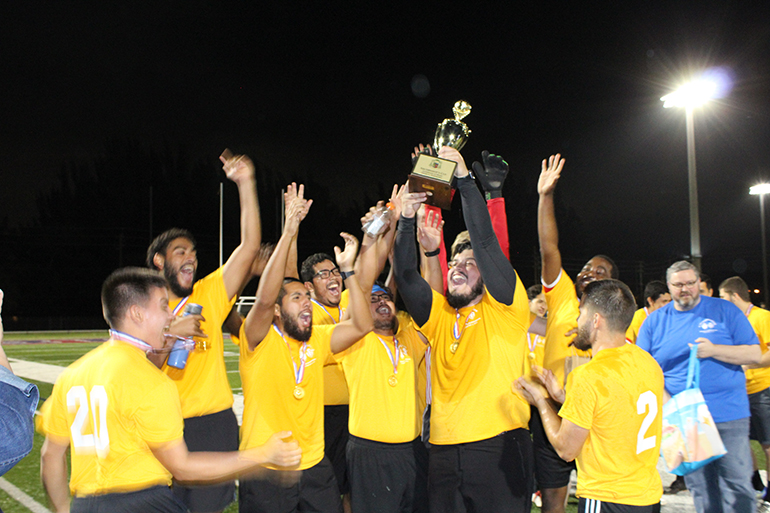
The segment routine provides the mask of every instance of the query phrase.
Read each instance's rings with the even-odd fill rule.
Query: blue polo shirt
[[[665,388],[672,396],[684,390],[686,383],[690,345],[698,338],[705,338],[715,344],[732,345],[751,345],[759,343],[756,334],[744,314],[733,304],[725,300],[700,295],[700,303],[690,311],[675,310],[673,301],[652,313],[642,325],[637,340],[637,345],[649,352],[662,368],[665,379]],[[722,362],[713,358],[700,359],[701,369],[700,387],[707,405],[715,422],[724,422],[750,417],[745,375],[741,366]]]

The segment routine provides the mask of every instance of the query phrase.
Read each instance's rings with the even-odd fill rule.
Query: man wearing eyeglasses
[[[415,215],[420,202],[425,201],[425,193],[404,194],[394,250],[396,283],[416,326],[431,344],[431,386],[432,394],[428,488],[431,512],[459,511],[529,512],[531,507],[532,445],[527,425],[529,421],[529,404],[511,389],[512,382],[523,374],[529,311],[526,290],[500,248],[483,199],[459,152],[444,146],[438,156],[456,161],[457,188],[461,196],[464,219],[472,241],[455,249],[447,276],[447,297],[432,290],[417,269],[415,238]]]
[[[346,449],[353,512],[361,513],[387,511],[427,512],[427,467],[420,437],[422,419],[417,396],[418,367],[425,354],[427,342],[417,330],[408,315],[397,317],[393,296],[389,287],[379,283],[372,287],[370,309],[374,323],[374,330],[348,349],[335,356],[341,363],[350,393],[350,435]]]
[[[727,451],[724,456],[685,476],[686,486],[692,493],[697,512],[755,511],[754,489],[751,485],[752,463],[748,436],[750,415],[745,376],[741,366],[759,363],[761,355],[758,339],[745,315],[733,304],[724,300],[701,295],[699,272],[693,264],[680,260],[669,267],[666,273],[667,284],[672,298],[671,303],[653,312],[642,324],[636,344],[651,354],[662,368],[665,380],[664,401],[683,390],[686,385],[690,347],[697,344],[697,355],[700,360],[700,388]]]
[[[324,411],[325,453],[332,463],[340,493],[344,498],[345,511],[349,511],[349,490],[348,475],[345,457],[345,449],[348,438],[349,404],[349,392],[339,363],[328,362],[324,368]],[[313,325],[329,325],[338,324],[343,318],[349,295],[343,289],[343,281],[339,269],[331,255],[324,253],[315,253],[304,260],[301,266],[300,276],[311,295]]]

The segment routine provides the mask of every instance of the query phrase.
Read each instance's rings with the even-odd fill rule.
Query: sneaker
[[[541,491],[539,490],[532,495],[532,503],[539,508],[542,508],[542,504]]]
[[[755,490],[760,492],[764,490],[765,488],[761,477],[759,471],[755,470],[752,477],[752,484]]]
[[[667,494],[674,494],[678,493],[687,489],[683,476],[677,476],[676,478],[665,492]]]
[[[770,502],[762,500],[760,500],[758,504],[756,512],[759,513],[770,513]]]

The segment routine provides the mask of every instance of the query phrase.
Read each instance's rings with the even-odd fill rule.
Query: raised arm
[[[464,220],[470,235],[473,252],[486,287],[495,300],[506,305],[512,305],[516,282],[516,274],[503,253],[492,226],[487,208],[474,180],[469,174],[462,157],[458,151],[449,147],[442,147],[438,156],[457,162],[455,173],[457,180],[457,187],[461,194]]]
[[[399,291],[409,313],[418,326],[422,326],[428,321],[432,302],[432,294],[431,287],[419,273],[416,251],[415,232],[415,215],[420,203],[424,202],[426,198],[426,193],[406,193],[401,199],[401,216],[397,228],[396,240],[394,248],[394,260],[393,265],[395,278]]]
[[[438,292],[443,295],[444,291],[444,278],[440,262],[440,247],[443,237],[443,228],[444,222],[436,212],[432,210],[426,210],[423,204],[418,211],[416,218],[417,220],[417,236],[420,248],[420,258],[422,274],[433,290]]]
[[[505,209],[505,202],[502,191],[503,185],[509,171],[509,164],[500,156],[492,154],[485,150],[482,154],[483,164],[476,161],[472,164],[473,171],[481,184],[484,191],[488,209],[494,230],[496,234],[502,250],[507,259],[510,259],[509,252],[509,240],[507,220]]]
[[[312,202],[304,199],[304,186],[300,185],[297,196],[292,202],[286,218],[283,232],[265,268],[258,286],[254,305],[246,317],[244,331],[251,351],[263,340],[271,326],[275,310],[275,302],[283,283],[285,267],[290,247],[296,237],[301,220]]]
[[[239,193],[241,217],[240,221],[241,233],[241,241],[238,247],[232,253],[223,267],[222,275],[228,298],[232,298],[242,290],[246,283],[251,278],[250,271],[251,266],[258,253],[261,241],[261,224],[259,208],[256,190],[256,183],[254,165],[247,155],[233,155],[227,148],[220,157],[227,178],[236,183]]]
[[[346,319],[335,326],[332,333],[330,346],[333,353],[337,353],[345,350],[373,329],[373,322],[369,305],[371,285],[367,294],[363,291],[355,273],[347,274],[354,270],[354,265],[358,243],[357,239],[351,235],[344,232],[340,234],[345,240],[345,247],[343,251],[336,245],[334,249],[336,261],[342,274],[348,277],[344,280],[349,296],[349,300]]]
[[[296,235],[290,247],[285,270],[285,277],[291,277],[299,280],[297,240],[299,238]],[[293,200],[297,198],[298,189],[295,183],[288,185],[284,197],[285,216],[288,216],[288,210]],[[304,220],[308,212],[310,205],[308,202],[300,217],[300,221]]]
[[[542,280],[547,284],[553,283],[557,278],[562,267],[562,262],[558,244],[558,230],[556,221],[553,194],[565,161],[557,154],[551,156],[547,161],[543,159],[541,172],[537,186],[539,198],[538,209],[538,232],[542,264]]]

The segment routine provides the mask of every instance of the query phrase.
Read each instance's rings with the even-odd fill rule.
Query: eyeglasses
[[[699,282],[696,280],[692,281],[690,281],[683,283],[669,283],[670,286],[675,289],[680,290],[686,287],[687,288],[693,288]]]
[[[314,279],[316,277],[323,279],[327,279],[331,277],[332,275],[335,276],[340,276],[340,269],[336,267],[330,270],[321,270],[317,272],[313,275]]]
[[[378,303],[381,301],[392,301],[392,297],[388,294],[372,294],[370,298],[371,303],[374,304]]]
[[[463,261],[450,261],[448,264],[450,269],[457,267],[463,267],[467,269],[471,267],[477,268],[477,264],[475,258],[469,258]]]

